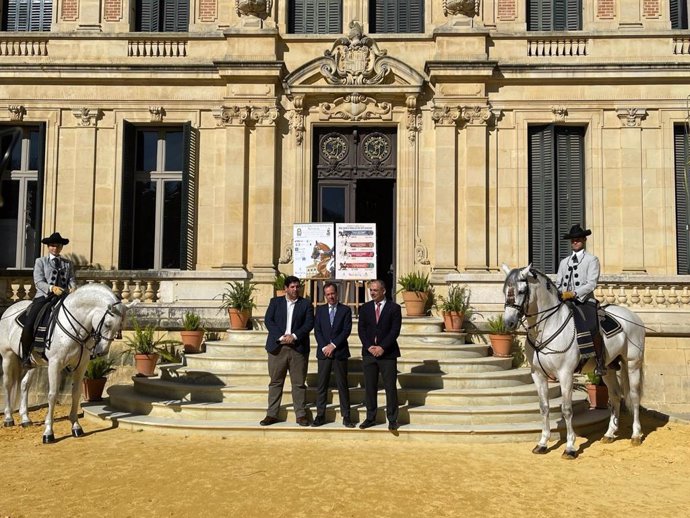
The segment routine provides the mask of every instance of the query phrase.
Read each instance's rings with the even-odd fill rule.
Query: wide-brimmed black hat
[[[42,243],[48,245],[55,244],[66,245],[69,243],[69,239],[63,238],[58,232],[54,232],[53,234],[41,240]]]
[[[568,233],[563,235],[563,239],[583,238],[591,235],[591,230],[587,229],[587,230],[583,229],[579,223],[574,225],[573,225]]]

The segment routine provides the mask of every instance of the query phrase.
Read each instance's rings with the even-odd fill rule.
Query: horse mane
[[[88,292],[99,293],[105,296],[108,295],[112,298],[113,302],[121,302],[121,299],[113,292],[111,288],[104,284],[100,283],[88,283],[78,287],[73,293],[82,292]]]

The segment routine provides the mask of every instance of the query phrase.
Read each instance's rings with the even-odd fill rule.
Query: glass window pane
[[[38,256],[39,251],[36,246],[38,227],[39,222],[35,220],[36,211],[37,193],[38,186],[36,181],[27,181],[27,187],[24,236],[25,240],[24,247],[24,267],[33,267],[35,260]]]
[[[165,171],[183,171],[183,157],[184,153],[183,138],[183,131],[169,131],[165,133]]]
[[[137,134],[136,157],[136,170],[140,172],[149,172],[157,170],[157,157],[158,135],[158,131],[139,131]]]
[[[321,191],[321,221],[326,222],[342,223],[345,222],[346,198],[346,186],[322,186]]]
[[[38,156],[40,147],[39,144],[39,140],[40,136],[38,130],[31,130],[29,134],[29,138],[27,142],[29,146],[29,170],[36,171],[38,170],[39,156]]]
[[[182,216],[181,212],[182,206],[182,181],[164,181],[165,194],[164,197],[163,232],[163,246],[161,264],[161,268],[180,268],[181,228]]]
[[[16,267],[17,235],[19,196],[19,181],[4,181],[1,185],[2,196],[4,201],[3,205],[0,209],[0,234],[3,238],[0,248],[0,266],[7,267]]]
[[[136,182],[135,187],[135,204],[133,228],[134,230],[133,250],[132,255],[133,258],[132,269],[152,269],[154,264],[155,226],[156,216],[155,212],[156,206],[156,184],[153,182]]]

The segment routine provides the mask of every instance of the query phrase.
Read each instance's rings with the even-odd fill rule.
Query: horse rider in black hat
[[[601,376],[605,375],[607,371],[604,361],[603,339],[600,331],[597,312],[599,307],[593,293],[596,288],[600,274],[600,264],[598,258],[585,250],[587,236],[591,235],[591,230],[582,228],[580,223],[572,226],[569,232],[563,235],[563,239],[570,239],[572,252],[560,262],[557,277],[557,285],[561,293],[561,300],[574,302],[576,321],[583,320],[586,327],[592,334],[593,343],[596,359],[595,373]]]
[[[56,232],[40,241],[48,247],[49,254],[36,259],[34,267],[33,276],[36,292],[33,300],[22,319],[23,327],[21,339],[23,365],[30,366],[30,353],[33,340],[33,329],[35,321],[41,310],[46,304],[54,303],[65,293],[76,289],[76,280],[72,262],[60,255],[64,245],[69,244],[69,239],[64,238]]]

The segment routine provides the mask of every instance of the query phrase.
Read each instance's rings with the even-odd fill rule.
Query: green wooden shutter
[[[690,159],[687,127],[683,124],[675,124],[674,129],[675,180],[676,194],[676,237],[677,259],[677,273],[681,275],[690,274],[689,235],[690,227],[688,206],[690,197],[690,179],[688,173],[688,159]]]
[[[120,226],[120,236],[119,269],[131,269],[133,264],[133,242],[134,234],[133,230],[134,214],[134,189],[135,169],[136,127],[132,124],[125,121],[123,131],[123,150],[121,203]]]
[[[342,0],[292,0],[289,6],[288,21],[288,32],[296,34],[324,34],[333,33],[338,34],[342,32]]]
[[[163,4],[163,32],[187,32],[189,28],[189,0],[165,0]]]
[[[143,32],[160,32],[160,0],[137,0],[136,13],[136,23],[135,25],[136,31]]]
[[[671,29],[688,29],[687,0],[670,0],[670,9]]]
[[[579,223],[585,228],[584,197],[584,127],[556,127],[556,180],[557,194],[557,237],[556,241],[558,253],[554,271],[557,270],[558,262],[570,253],[571,249],[569,241],[560,239],[562,235],[567,233],[573,224]]]
[[[198,143],[199,139],[198,130],[192,127],[190,123],[186,123],[183,128],[184,150],[184,163],[182,189],[182,201],[180,237],[180,270],[193,270],[195,266],[195,237],[197,233],[196,215],[198,184]]]
[[[370,25],[370,32],[375,33],[420,33],[424,32],[424,0],[371,0],[369,13]]]
[[[553,30],[560,31],[566,31],[581,30],[582,26],[582,7],[581,0],[551,0],[553,3]]]
[[[528,0],[528,15],[527,26],[529,31],[548,31],[553,30],[553,4],[554,0]]]
[[[555,260],[556,227],[555,222],[555,198],[554,129],[553,125],[546,126],[530,126],[529,131],[529,160],[530,234],[530,262],[538,269],[548,273],[552,273]]]

